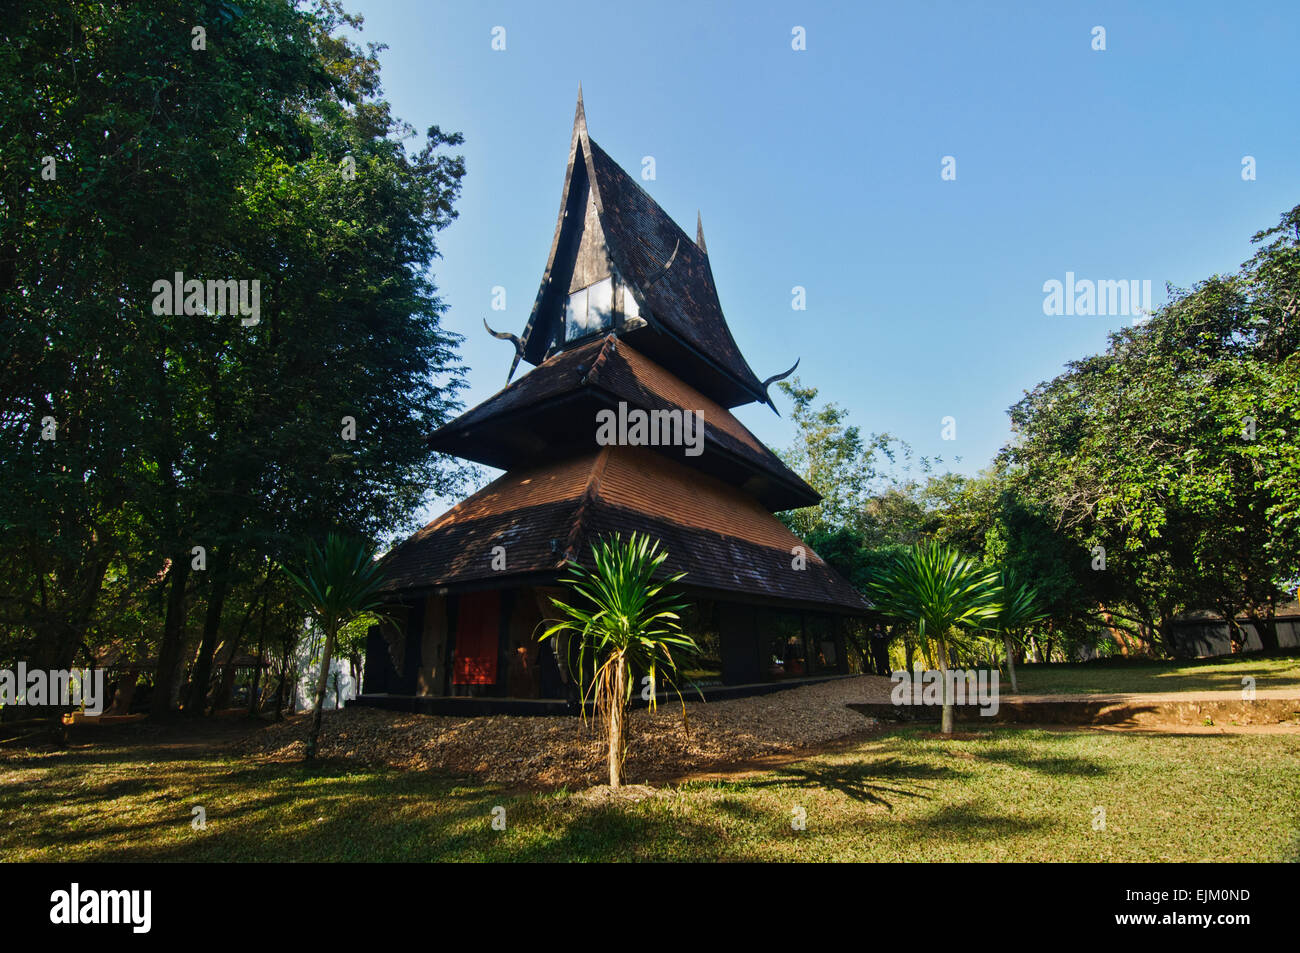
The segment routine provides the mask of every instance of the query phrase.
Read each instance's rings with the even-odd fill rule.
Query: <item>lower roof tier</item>
[[[639,532],[660,540],[669,554],[665,569],[686,574],[682,587],[856,614],[869,611],[870,605],[859,593],[756,500],[744,492],[644,448],[608,447],[553,464],[511,471],[440,516],[385,556],[386,590],[393,594],[471,584],[504,586],[522,578],[555,577],[569,558],[590,566],[591,544],[602,538]]]

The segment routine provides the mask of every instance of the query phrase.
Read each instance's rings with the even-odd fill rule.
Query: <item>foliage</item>
[[[428,494],[454,493],[463,471],[424,449],[421,437],[455,413],[463,375],[428,266],[438,253],[434,235],[453,220],[465,163],[447,151],[462,140],[433,126],[418,142],[382,99],[377,48],[362,50],[339,34],[361,24],[328,0],[306,7],[280,0],[242,0],[238,6],[194,0],[144,0],[132,4],[22,3],[4,19],[0,49],[0,156],[9,171],[0,187],[0,307],[6,317],[0,366],[0,654],[59,669],[118,644],[157,661],[156,712],[173,708],[188,659],[197,657],[187,709],[201,712],[218,646],[255,633],[269,645],[292,641],[296,625],[282,612],[284,579],[267,581],[266,570],[330,527],[373,540],[406,528]],[[154,314],[154,283],[178,272],[187,278],[260,282],[260,321],[245,325],[238,314]],[[206,50],[192,48],[193,24],[206,26]],[[42,176],[45,155],[53,159],[54,178]]]
[[[309,545],[304,565],[300,571],[284,570],[299,590],[302,607],[312,615],[324,633],[324,638],[305,759],[312,760],[315,756],[321,721],[321,715],[336,638],[342,629],[362,615],[377,615],[382,603],[381,590],[384,579],[382,568],[373,550],[358,541],[331,532],[327,537],[324,546]]]
[[[542,641],[570,631],[579,636],[577,670],[582,683],[581,701],[584,706],[592,699],[608,738],[609,784],[618,788],[626,752],[625,713],[634,687],[631,672],[644,672],[649,678],[651,711],[656,707],[655,694],[661,679],[677,694],[685,721],[686,708],[676,681],[678,671],[700,651],[692,638],[680,630],[680,616],[685,604],[667,589],[685,576],[681,572],[656,581],[655,576],[669,555],[647,536],[634,534],[625,544],[620,536],[598,542],[592,546],[592,570],[574,562],[564,580],[583,601],[577,606],[552,598],[563,619],[547,627],[541,636]]]
[[[1003,455],[1024,472],[1026,495],[1044,506],[1076,545],[1105,554],[1105,570],[1095,572],[1088,585],[1112,622],[1157,648],[1166,648],[1169,622],[1186,609],[1213,608],[1232,621],[1241,613],[1268,616],[1300,572],[1300,538],[1293,532],[1298,504],[1291,461],[1300,453],[1300,416],[1292,387],[1300,326],[1294,316],[1299,279],[1300,208],[1285,215],[1281,226],[1254,236],[1257,242],[1273,238],[1237,275],[1215,277],[1179,292],[1145,324],[1113,333],[1106,353],[1072,363],[1066,373],[1029,393],[1011,412],[1017,439]],[[1277,637],[1264,625],[1265,647],[1275,647]]]
[[[785,462],[822,496],[821,504],[781,514],[781,518],[796,535],[806,537],[816,532],[848,527],[862,533],[865,529],[864,516],[873,492],[891,481],[889,467],[900,458],[911,461],[911,448],[887,434],[863,435],[858,427],[847,423],[848,412],[832,403],[814,407],[818,389],[803,386],[798,377],[777,385],[793,402],[792,417],[797,433],[796,443],[784,455]],[[929,468],[929,461],[923,458],[919,465]]]
[[[913,621],[922,644],[933,642],[940,670],[944,673],[942,731],[950,734],[953,729],[953,704],[946,675],[949,645],[970,646],[972,640],[997,617],[1001,595],[997,574],[981,567],[975,560],[962,556],[952,547],[938,543],[927,543],[911,547],[898,556],[872,580],[868,590],[877,608],[886,615]]]

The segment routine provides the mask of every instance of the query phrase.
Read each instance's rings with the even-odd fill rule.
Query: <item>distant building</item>
[[[1179,614],[1173,621],[1171,628],[1175,655],[1187,657],[1207,657],[1233,654],[1229,625],[1222,616],[1208,611]],[[1275,620],[1279,649],[1300,648],[1300,601],[1276,607]],[[1264,646],[1256,626],[1246,616],[1239,616],[1236,622],[1246,636],[1241,651],[1262,651]]]

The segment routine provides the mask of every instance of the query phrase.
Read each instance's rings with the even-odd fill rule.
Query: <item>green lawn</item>
[[[1163,693],[1185,691],[1241,691],[1243,675],[1255,677],[1257,689],[1300,689],[1300,654],[1293,653],[1287,657],[1264,658],[1253,656],[1185,661],[1150,661],[1113,658],[1084,663],[1017,666],[1020,692],[1027,694],[1081,694],[1147,692]],[[1001,689],[1009,692],[1009,685],[1004,682]]]
[[[511,793],[473,782],[333,764],[311,769],[250,764],[228,757],[117,747],[44,754],[0,754],[0,857],[6,860],[419,860],[778,860],[1265,861],[1300,859],[1300,735],[1202,736],[993,728],[959,740],[937,740],[909,727],[776,771],[725,783],[688,783],[666,798],[615,806],[594,806],[569,799],[565,793]],[[208,829],[191,829],[191,808],[206,807]],[[507,830],[491,830],[492,808],[505,807]],[[807,830],[791,830],[794,808],[806,811]],[[1097,807],[1105,809],[1105,830],[1092,829]]]

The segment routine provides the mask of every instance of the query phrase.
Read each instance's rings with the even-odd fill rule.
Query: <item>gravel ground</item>
[[[466,718],[395,713],[366,708],[353,707],[324,713],[319,756],[411,769],[475,775],[485,780],[535,787],[586,786],[606,779],[605,751],[593,720],[584,727],[581,718],[500,716]],[[663,705],[653,715],[641,708],[630,713],[629,748],[625,771],[627,782],[671,779],[700,770],[813,747],[869,729],[870,723],[846,704],[888,702],[891,683],[887,678],[859,676],[779,691],[767,695],[688,705],[689,732],[683,729],[680,705]],[[237,746],[240,752],[276,760],[301,760],[307,728],[306,715],[263,729]]]

